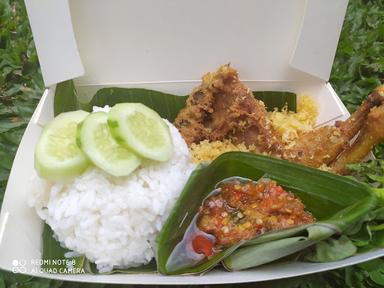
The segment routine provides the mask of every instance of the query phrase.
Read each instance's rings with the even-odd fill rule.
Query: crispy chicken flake
[[[253,96],[252,91],[239,80],[237,71],[228,65],[223,65],[214,73],[208,73],[203,76],[202,84],[194,89],[188,99],[185,108],[181,110],[175,121],[175,125],[179,130],[189,146],[193,143],[198,143],[203,140],[214,141],[230,140],[235,144],[245,144],[248,148],[252,147],[252,152],[259,153],[266,153],[270,155],[316,168],[330,166],[333,171],[339,173],[345,173],[347,164],[361,162],[375,145],[384,140],[384,86],[379,87],[369,95],[356,112],[352,114],[350,118],[345,121],[337,121],[334,126],[326,126],[306,132],[300,133],[294,145],[286,146],[278,132],[272,127],[267,118],[267,112],[262,101],[256,100]],[[360,134],[354,143],[350,145],[351,140],[356,134]]]

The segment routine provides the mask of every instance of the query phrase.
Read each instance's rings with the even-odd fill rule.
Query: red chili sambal
[[[199,254],[203,254],[208,258],[214,255],[214,244],[211,240],[207,238],[202,235],[197,235],[193,238],[192,242],[192,246],[195,252]]]
[[[200,208],[197,224],[198,229],[215,237],[215,243],[207,243],[201,239],[195,239],[194,247],[196,252],[210,256],[214,244],[216,249],[227,247],[235,244],[242,240],[246,240],[269,231],[284,229],[303,224],[312,223],[315,219],[312,214],[304,210],[305,208],[300,199],[290,192],[286,191],[274,181],[266,178],[262,178],[257,182],[247,179],[237,177],[233,177],[219,183],[216,190],[218,193],[208,197]]]

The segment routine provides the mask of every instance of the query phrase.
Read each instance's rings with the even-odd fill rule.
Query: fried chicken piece
[[[342,153],[338,159],[331,164],[331,169],[335,172],[340,174],[344,174],[347,172],[346,165],[348,164],[357,163],[361,162],[372,149],[376,145],[384,140],[384,105],[372,108],[368,115],[367,120],[361,130],[357,138],[350,147],[349,147]],[[375,92],[380,95],[381,94],[384,98],[384,86],[380,86]]]
[[[367,121],[367,115],[373,107],[384,104],[384,97],[377,90],[370,94],[358,109],[355,113],[354,113],[345,121],[340,121],[336,122],[335,126],[326,126],[307,132],[301,133],[296,141],[296,145],[284,152],[282,158],[313,167],[319,167],[323,165],[328,165],[334,161],[338,156],[342,152],[349,147],[349,142],[360,130]],[[361,160],[371,151],[372,147],[368,149],[360,160]],[[362,154],[364,149],[359,149]],[[371,119],[368,119],[368,123],[370,123]]]
[[[254,145],[258,153],[267,152],[272,152],[279,153],[283,148],[283,143],[277,132],[273,128],[267,119],[267,112],[264,106],[263,102],[256,100],[253,96],[252,91],[241,82],[238,77],[237,71],[232,68],[228,65],[222,65],[216,73],[208,73],[203,76],[202,84],[193,91],[187,101],[186,107],[182,109],[175,121],[175,125],[180,131],[188,145],[194,143],[198,143],[203,140],[215,141],[229,138],[235,143],[243,143],[249,146]]]
[[[214,141],[218,140],[229,139],[236,144],[243,143],[257,153],[267,153],[277,157],[317,168],[323,165],[328,165],[335,161],[340,154],[349,147],[349,142],[359,131],[367,120],[367,116],[373,107],[384,105],[384,86],[379,87],[368,97],[354,114],[347,121],[339,121],[333,126],[325,126],[309,132],[301,133],[293,147],[286,147],[281,137],[268,121],[267,112],[262,102],[255,99],[250,89],[240,82],[237,71],[227,65],[223,65],[214,73],[209,73],[204,76],[202,84],[194,90],[188,99],[186,107],[180,112],[175,121],[175,125],[182,134],[188,145],[205,140]],[[361,154],[370,147],[369,145],[357,150]],[[373,121],[374,117],[368,117],[368,121]],[[381,139],[381,135],[373,138]],[[347,160],[353,158],[345,156]],[[370,131],[376,135],[381,134]],[[355,149],[353,153],[357,157]]]

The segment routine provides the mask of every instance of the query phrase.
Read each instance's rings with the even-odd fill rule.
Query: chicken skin
[[[379,87],[369,95],[356,112],[352,114],[350,118],[345,121],[337,121],[334,126],[326,126],[307,132],[300,133],[294,145],[286,146],[281,137],[268,121],[267,112],[262,101],[256,100],[253,95],[251,90],[240,81],[236,70],[227,65],[223,65],[214,73],[208,73],[203,76],[202,84],[193,90],[187,101],[185,108],[181,110],[175,121],[175,125],[179,130],[188,145],[205,140],[213,141],[229,139],[236,144],[244,143],[252,152],[269,154],[273,156],[317,168],[324,165],[329,166],[336,172],[344,173],[346,164],[360,162],[371,151],[372,147],[384,139],[384,86]],[[350,148],[350,140],[359,133],[360,135],[355,143]]]

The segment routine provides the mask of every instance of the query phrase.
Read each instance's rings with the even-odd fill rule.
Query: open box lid
[[[305,80],[318,78],[326,82],[329,77],[348,1],[344,0],[199,0],[112,0],[25,0],[46,87],[78,76],[77,84],[100,84],[198,80],[204,71],[210,71],[222,64],[230,62],[241,71],[241,78],[247,80]]]

